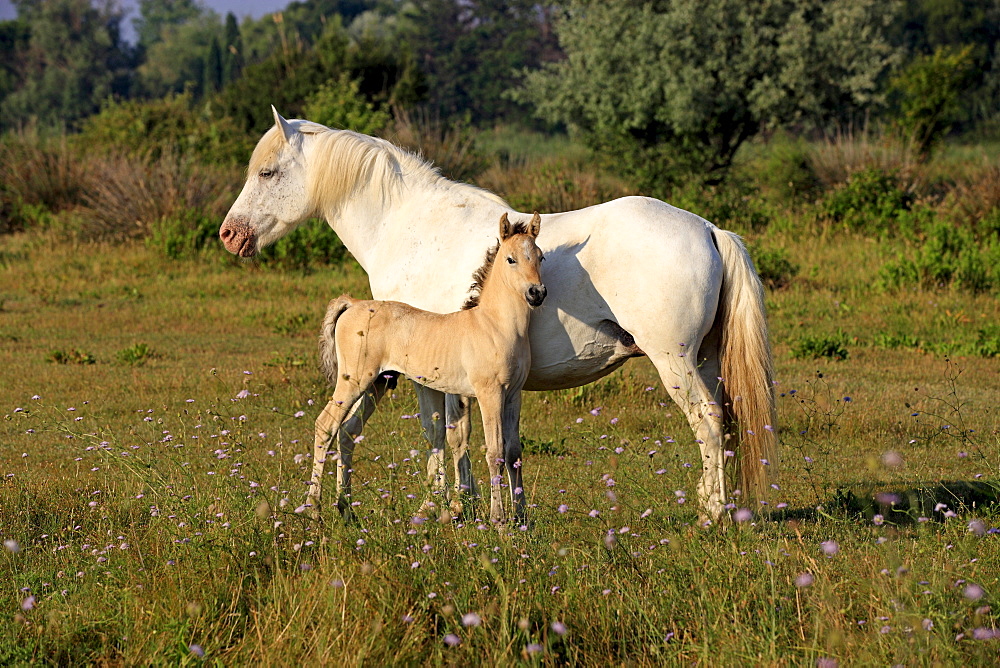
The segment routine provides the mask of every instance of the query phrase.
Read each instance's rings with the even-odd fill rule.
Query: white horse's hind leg
[[[471,398],[454,395],[446,395],[445,400],[446,428],[446,440],[452,456],[455,479],[455,493],[451,500],[451,509],[457,515],[463,511],[463,497],[478,498],[479,492],[471,468],[470,458],[468,452],[471,434]]]
[[[726,492],[725,488],[722,407],[718,405],[695,362],[697,350],[688,350],[678,353],[648,353],[670,396],[685,415],[699,445],[701,453],[702,476],[697,488],[700,507],[699,520],[702,524],[723,521],[725,514]]]
[[[427,460],[427,483],[433,495],[438,497],[438,500],[426,499],[420,509],[420,513],[428,513],[447,500],[446,477],[444,459],[444,450],[446,445],[445,394],[415,383],[420,411],[420,418],[425,437],[430,445]]]
[[[503,420],[504,459],[511,495],[514,517],[519,520],[523,520],[525,515],[525,496],[523,486],[523,470],[522,447],[519,434],[519,422],[521,406],[521,391],[514,391],[509,393],[504,403],[502,420]]]

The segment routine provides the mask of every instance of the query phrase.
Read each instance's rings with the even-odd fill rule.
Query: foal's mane
[[[489,276],[494,264],[502,242],[498,241],[494,246],[487,250],[483,265],[474,272],[473,277],[473,282],[470,288],[470,294],[463,305],[461,310],[466,310],[474,308],[479,305],[482,290]],[[528,229],[527,224],[523,222],[514,222],[511,236],[519,234],[528,234]]]
[[[314,156],[311,160],[307,186],[310,197],[319,209],[336,206],[347,198],[366,190],[384,201],[400,190],[405,178],[408,186],[421,183],[431,188],[444,186],[477,194],[509,208],[505,201],[497,195],[471,185],[452,181],[442,176],[436,167],[419,155],[397,146],[386,140],[347,130],[338,130],[308,121],[294,121],[297,131],[312,138]],[[275,163],[286,142],[279,128],[273,126],[263,136],[254,150],[249,163],[248,174],[254,174]]]

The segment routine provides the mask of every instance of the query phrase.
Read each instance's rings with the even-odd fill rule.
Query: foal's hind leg
[[[343,513],[351,508],[343,495],[350,493],[350,478],[354,441],[361,432],[365,422],[371,417],[378,403],[392,385],[392,381],[381,376],[352,404],[348,398],[340,404],[336,393],[316,420],[313,463],[313,469],[306,504],[313,519],[320,519],[321,486],[326,459],[332,455],[337,461],[337,476],[338,508]],[[343,380],[337,384],[347,385]]]

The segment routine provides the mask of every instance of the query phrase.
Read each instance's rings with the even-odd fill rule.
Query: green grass
[[[330,507],[321,526],[293,512],[306,495],[313,420],[327,393],[315,363],[316,332],[327,300],[343,291],[365,296],[365,278],[355,264],[306,273],[263,270],[208,254],[198,260],[169,260],[152,247],[74,244],[43,233],[0,237],[0,541],[16,541],[0,549],[0,664],[180,664],[244,665],[557,663],[659,665],[813,664],[826,657],[847,665],[918,664],[985,665],[995,660],[998,640],[980,638],[997,627],[1000,512],[983,496],[974,508],[960,508],[953,483],[997,482],[1000,359],[948,358],[911,346],[886,347],[885,332],[922,342],[963,341],[1000,318],[996,297],[948,291],[871,292],[871,284],[893,249],[854,237],[806,239],[777,231],[754,241],[785,250],[801,271],[768,298],[777,366],[782,463],[772,515],[708,532],[695,527],[698,448],[644,359],[587,388],[526,394],[523,416],[530,525],[491,529],[481,502],[458,522],[413,522],[425,494],[422,442],[413,390],[402,383],[373,419],[356,453],[355,524],[342,524]],[[850,353],[845,360],[792,356],[795,341],[834,335]],[[957,511],[895,513],[884,492],[904,498],[918,490]],[[482,486],[485,470],[477,447],[473,466]],[[72,351],[84,351],[95,363],[75,364]],[[52,350],[70,355],[69,363],[52,363]]]

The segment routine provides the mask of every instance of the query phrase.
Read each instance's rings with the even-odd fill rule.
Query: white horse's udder
[[[596,329],[590,329],[588,339],[575,351],[568,339],[565,346],[558,346],[559,350],[555,350],[553,346],[539,346],[532,342],[532,369],[524,386],[524,390],[551,390],[575,387],[592,382],[614,371],[632,357],[644,356],[643,351],[636,345],[633,337],[613,321],[603,320]]]

